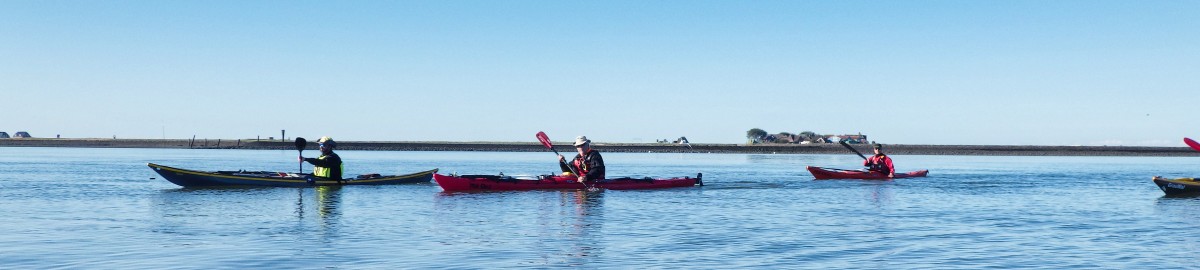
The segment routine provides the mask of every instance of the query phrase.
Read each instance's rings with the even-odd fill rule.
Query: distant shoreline
[[[1200,156],[1200,153],[1187,147],[1103,146],[1031,146],[1009,145],[900,145],[886,145],[886,153],[893,155],[960,155],[983,156],[1140,156],[1193,157]],[[290,141],[281,141],[222,139],[201,139],[197,140],[177,139],[65,139],[43,138],[16,138],[12,139],[0,139],[0,147],[63,147],[86,148],[140,148],[294,150],[294,143]],[[853,154],[838,144],[782,145],[692,144],[690,148],[676,144],[654,143],[597,143],[593,147],[604,152],[655,153],[731,153],[754,154]],[[411,142],[389,141],[340,141],[338,150],[403,151],[473,151],[496,152],[531,152],[548,151],[538,142]],[[557,142],[554,147],[561,152],[573,152],[574,148],[566,142]],[[867,145],[855,145],[856,150],[868,155],[872,152]],[[306,150],[316,149],[316,144],[311,142]]]

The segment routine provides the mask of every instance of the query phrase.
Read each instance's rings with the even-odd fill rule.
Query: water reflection
[[[544,193],[533,217],[536,225],[536,231],[534,244],[539,251],[544,265],[551,266],[575,266],[586,265],[601,257],[604,250],[601,241],[604,228],[604,191],[594,192],[580,190],[574,191],[540,192]]]
[[[311,189],[314,198],[310,202],[315,209],[323,231],[327,232],[331,229],[335,228],[341,214],[340,206],[341,202],[341,194],[342,186],[318,186]],[[298,220],[303,221],[305,212],[309,207],[305,205],[305,200],[306,194],[310,189],[304,188],[300,188],[295,211]]]
[[[217,232],[225,233],[249,222],[261,222],[259,215],[272,212],[285,202],[270,198],[278,198],[281,190],[272,188],[242,188],[223,187],[221,188],[183,188],[162,190],[157,193],[150,206],[152,217],[151,231],[167,234],[205,235]]]
[[[1193,195],[1164,195],[1158,198],[1155,202],[1156,209],[1165,217],[1169,217],[1173,219],[1177,219],[1182,221],[1191,222],[1200,218],[1200,212],[1194,210],[1200,207],[1200,193]]]
[[[332,227],[341,215],[341,186],[321,186],[310,188],[278,188],[244,187],[186,188],[161,190],[153,204],[153,208],[161,217],[169,220],[178,218],[199,219],[217,219],[222,222],[233,222],[227,217],[251,217],[256,216],[268,220],[275,218],[287,218],[288,203],[297,221],[304,221],[314,211],[322,227]]]
[[[166,215],[173,215],[182,214],[192,211],[208,209],[222,209],[234,205],[238,205],[247,198],[263,197],[275,192],[275,188],[241,187],[218,187],[214,188],[187,188],[167,189],[159,192],[154,204],[155,208],[161,211]]]
[[[559,192],[559,215],[555,217],[560,225],[544,226],[540,229],[548,233],[560,230],[566,249],[561,254],[565,254],[562,263],[569,266],[578,266],[587,265],[603,255],[603,247],[600,240],[603,228],[603,206],[604,192],[591,192],[584,190]],[[546,222],[539,222],[539,224],[549,224]]]
[[[324,219],[332,219],[340,216],[339,207],[341,203],[341,192],[342,186],[322,186],[314,188],[317,194],[317,207],[319,215]]]
[[[342,186],[320,186],[312,188],[313,193],[317,193],[313,202],[316,203],[317,215],[327,227],[329,222],[337,220],[337,216],[341,216],[341,211],[337,209],[342,203]],[[296,196],[296,216],[300,220],[304,220],[305,204],[305,192],[309,188],[296,188],[299,192],[299,196]]]
[[[868,188],[868,197],[873,206],[877,208],[882,208],[891,203],[894,197],[893,183],[889,181],[878,181],[878,183],[873,184],[872,188]]]
[[[604,256],[605,221],[604,206],[606,191],[592,192],[581,190],[563,190],[559,191],[480,192],[439,193],[434,199],[434,222],[440,224],[464,224],[460,226],[448,227],[438,232],[448,236],[445,244],[471,247],[455,250],[462,254],[446,254],[450,256],[463,256],[465,261],[478,256],[486,256],[488,260],[495,261],[495,257],[485,255],[499,253],[512,253],[511,247],[520,247],[518,252],[529,252],[528,258],[538,258],[530,262],[540,266],[561,267],[592,265]],[[493,243],[498,241],[505,241],[507,247],[502,249],[483,243]]]

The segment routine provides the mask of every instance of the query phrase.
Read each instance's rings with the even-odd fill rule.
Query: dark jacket
[[[577,172],[586,176],[586,181],[597,181],[605,179],[605,167],[604,162],[599,152],[593,149],[586,153],[586,158],[577,154],[570,163],[575,168]],[[563,172],[571,172],[571,171],[567,164],[560,162],[560,167]]]
[[[343,180],[343,167],[342,161],[336,153],[330,152],[330,154],[322,156],[318,158],[305,158],[304,160],[309,163],[317,167],[323,167],[329,169],[330,171],[329,179],[338,180]]]

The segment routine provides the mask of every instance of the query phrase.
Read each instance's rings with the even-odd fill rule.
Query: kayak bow
[[[1152,180],[1166,195],[1198,194],[1200,194],[1200,182],[1195,178],[1184,178],[1170,179],[1159,176],[1155,176]]]

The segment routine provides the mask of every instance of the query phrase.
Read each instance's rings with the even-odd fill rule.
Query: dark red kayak
[[[618,190],[643,189],[653,189],[679,187],[691,187],[697,185],[703,185],[701,178],[703,174],[697,174],[696,178],[687,177],[665,178],[620,178],[608,179],[586,184],[576,182],[576,178],[568,176],[547,175],[525,178],[519,178],[501,175],[448,175],[434,174],[433,179],[446,191],[497,190],[532,190],[555,189],[585,189],[591,187]]]
[[[826,168],[811,166],[807,166],[807,170],[810,171],[816,180],[837,179],[852,179],[875,180],[887,180],[893,178],[888,178],[886,174],[876,172],[857,170],[847,170],[830,168]],[[928,173],[928,169],[904,173],[894,173],[895,178],[925,177]]]

